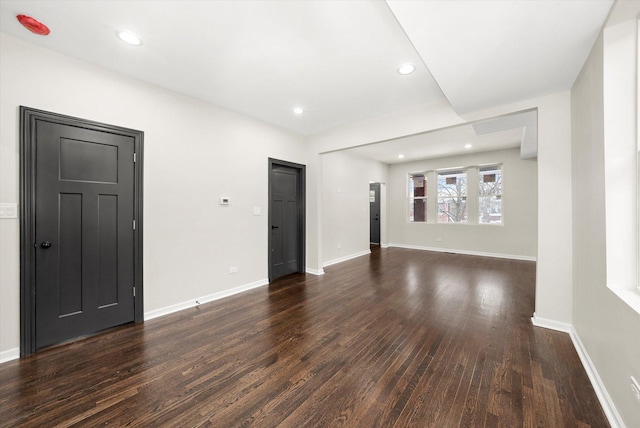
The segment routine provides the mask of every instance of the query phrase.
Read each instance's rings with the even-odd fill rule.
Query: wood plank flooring
[[[261,288],[137,325],[131,325],[43,351],[31,357],[0,365],[0,426],[50,427],[54,426],[237,427],[334,427],[605,427],[609,425],[567,334],[532,326],[530,319],[534,309],[535,263],[390,248],[327,268],[325,276],[293,275]]]

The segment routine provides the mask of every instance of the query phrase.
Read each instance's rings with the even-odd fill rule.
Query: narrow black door
[[[369,195],[370,205],[370,243],[376,244],[380,244],[380,183],[370,183],[370,191]]]
[[[129,136],[40,120],[35,125],[35,349],[108,328],[134,321],[134,139]]]
[[[269,194],[270,194],[269,207],[269,279],[272,280],[291,273],[304,271],[304,166],[270,159]]]

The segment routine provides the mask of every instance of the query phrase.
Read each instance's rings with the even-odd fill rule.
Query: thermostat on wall
[[[230,203],[230,198],[226,197],[220,197],[219,203],[221,204],[219,205],[229,205]]]

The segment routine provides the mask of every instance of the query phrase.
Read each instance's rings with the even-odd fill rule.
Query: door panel
[[[36,240],[35,275],[35,322],[36,348],[42,347],[118,325],[134,321],[134,234],[133,229],[134,207],[134,137],[38,120],[36,128],[35,234]],[[40,246],[44,242],[49,242],[50,246]]]
[[[298,262],[298,230],[299,226],[297,222],[298,210],[298,204],[296,200],[290,200],[285,203],[283,230],[283,246],[284,260],[287,272],[295,272],[299,270]]]
[[[57,240],[53,241],[53,248],[48,248],[43,254],[44,272],[50,271],[54,276],[57,270],[60,280],[58,294],[59,302],[57,316],[68,316],[82,311],[82,268],[81,264],[82,258],[82,194],[59,194],[59,222],[60,226]],[[41,293],[55,293],[54,287],[36,290]],[[47,296],[49,302],[55,302],[55,296]],[[59,260],[56,267],[56,257]]]
[[[282,269],[283,261],[282,229],[283,225],[283,201],[275,199],[272,202],[270,217],[271,215],[271,259],[272,267],[278,271]]]
[[[118,147],[113,145],[97,144],[91,142],[85,141],[72,140],[67,138],[60,138],[60,179],[74,181],[95,182],[118,183]]]
[[[118,237],[118,223],[117,219],[118,211],[118,195],[98,195],[98,293],[98,303],[100,308],[118,303],[118,259],[117,255]]]

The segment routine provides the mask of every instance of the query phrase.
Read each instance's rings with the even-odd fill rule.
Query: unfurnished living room
[[[0,0],[0,427],[132,426],[151,427],[500,427],[640,427],[640,217],[638,81],[640,1],[633,0],[219,0]]]

